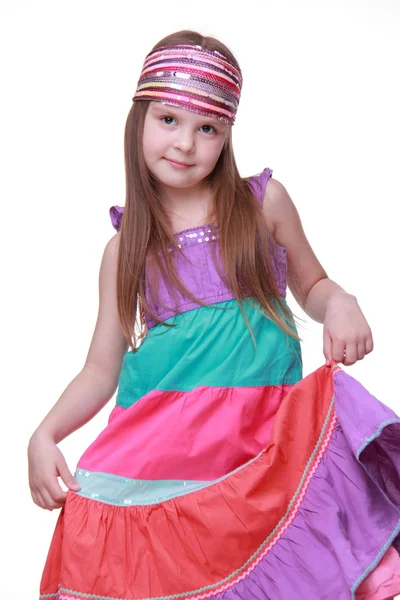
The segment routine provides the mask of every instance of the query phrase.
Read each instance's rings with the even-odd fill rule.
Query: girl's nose
[[[178,149],[186,153],[192,152],[194,148],[194,137],[192,133],[188,131],[181,130],[177,135],[175,141],[173,145],[175,149]]]

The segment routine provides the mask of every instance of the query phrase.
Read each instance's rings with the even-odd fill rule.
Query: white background
[[[107,211],[112,204],[124,205],[123,131],[145,55],[160,38],[184,28],[219,37],[235,54],[243,70],[244,86],[234,134],[237,163],[242,176],[254,175],[268,165],[288,190],[300,213],[307,236],[329,276],[357,297],[373,331],[375,350],[362,361],[346,370],[381,400],[400,413],[398,390],[399,355],[398,266],[399,138],[399,106],[400,8],[396,0],[313,0],[246,1],[239,13],[232,2],[155,1],[146,3],[122,0],[0,1],[1,77],[1,180],[2,336],[1,533],[3,556],[1,563],[1,596],[11,600],[37,598],[41,573],[58,513],[41,510],[31,500],[27,480],[26,446],[33,431],[83,364],[97,317],[98,271],[104,246],[113,234]],[[323,364],[322,326],[311,321],[288,295],[289,304],[298,316],[307,318],[302,331],[305,375]],[[72,471],[81,454],[106,424],[113,400],[95,419],[60,445]]]

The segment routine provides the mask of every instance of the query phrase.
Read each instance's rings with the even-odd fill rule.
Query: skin
[[[143,151],[146,165],[158,181],[162,202],[171,219],[175,232],[201,223],[206,216],[211,203],[210,191],[204,186],[203,181],[213,170],[223,148],[230,126],[214,118],[205,117],[181,108],[166,106],[158,102],[151,102],[145,119],[143,137]],[[193,166],[183,170],[174,168],[167,159],[187,163]]]
[[[323,352],[327,363],[340,362],[347,366],[353,365],[373,350],[372,332],[358,304],[356,297],[348,293],[336,283],[330,279],[317,258],[304,232],[298,212],[285,187],[277,180],[271,179],[266,187],[262,210],[277,243],[285,247],[287,252],[288,262],[294,275],[288,274],[288,286],[296,300],[310,318],[323,324]]]
[[[71,382],[31,437],[28,448],[29,468],[29,483],[33,500],[38,506],[50,510],[60,508],[65,504],[66,493],[60,488],[58,476],[70,490],[79,491],[79,487],[68,467],[57,444],[94,417],[112,397],[116,390],[123,357],[128,347],[119,325],[116,294],[117,257],[120,234],[116,234],[106,245],[101,263],[99,279],[99,309],[96,325],[83,369]],[[355,298],[328,277],[308,242],[295,206],[284,186],[277,180],[272,178],[267,185],[262,207],[267,225],[278,243],[286,248],[289,265],[296,276],[288,276],[288,286],[299,304],[311,318],[323,324],[323,353],[328,362],[341,362],[349,367],[374,349],[371,330]],[[174,230],[178,231],[201,224],[206,218],[211,199],[210,194],[201,182],[215,167],[230,127],[215,119],[206,118],[182,109],[166,107],[158,103],[151,103],[145,122],[143,146],[146,164],[160,183],[161,198],[170,217]],[[179,170],[172,167],[165,157],[194,165],[188,169]]]

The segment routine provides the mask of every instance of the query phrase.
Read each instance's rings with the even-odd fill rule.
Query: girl
[[[126,124],[125,147],[127,195],[125,207],[111,207],[111,220],[118,232],[106,245],[100,272],[100,305],[98,318],[86,364],[29,440],[29,478],[34,503],[49,510],[62,507],[42,577],[40,598],[114,600],[191,598],[340,600],[350,598],[382,600],[400,592],[399,529],[399,419],[336,364],[352,365],[373,350],[372,334],[355,298],[329,279],[310,247],[290,197],[268,168],[255,177],[240,178],[232,150],[232,131],[242,86],[241,70],[230,50],[218,41],[188,30],[164,38],[146,58]],[[285,300],[287,284],[308,315],[324,325],[324,354],[328,362],[304,379],[295,319]],[[74,478],[56,444],[92,418],[112,396],[118,384],[118,396],[107,426],[81,457]],[[57,481],[59,475],[69,489],[64,495]],[[134,328],[138,312],[141,329]]]

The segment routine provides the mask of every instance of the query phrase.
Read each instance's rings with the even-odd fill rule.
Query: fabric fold
[[[82,471],[82,489],[79,493],[68,492],[67,502],[60,515],[41,586],[41,599],[58,592],[58,600],[93,598],[97,600],[169,600],[173,598],[233,600],[286,600],[290,598],[313,600],[346,600],[383,600],[383,593],[400,593],[399,556],[394,546],[400,527],[399,507],[396,503],[400,462],[397,447],[399,443],[399,419],[343,370],[321,367],[292,387],[283,399],[275,417],[267,446],[251,460],[222,478],[188,491],[182,489],[174,497],[149,504],[125,505],[120,492],[113,505],[98,499],[91,477],[94,473]],[[85,497],[85,476],[90,493]],[[133,487],[136,481],[127,479],[126,483]],[[111,496],[114,484],[109,476]],[[124,416],[117,417],[121,427]]]

